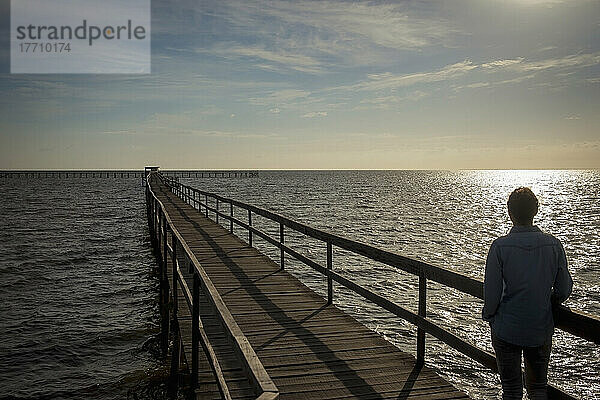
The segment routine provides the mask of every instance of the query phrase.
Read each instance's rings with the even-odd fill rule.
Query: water
[[[154,336],[158,333],[157,286],[144,212],[143,191],[137,179],[41,179],[0,180],[3,197],[0,214],[4,229],[0,230],[0,289],[2,301],[0,305],[0,397],[113,399],[122,398],[164,398],[165,363],[156,356]],[[485,257],[491,241],[511,228],[504,209],[507,196],[516,186],[529,185],[540,198],[541,208],[536,224],[563,240],[576,286],[567,306],[600,316],[600,271],[598,263],[600,222],[600,171],[336,171],[270,172],[251,179],[181,179],[188,184],[254,204],[325,230],[482,279]],[[558,331],[551,361],[551,380],[583,399],[600,398],[598,347]],[[480,320],[481,302],[430,282],[428,289],[428,316],[456,334],[491,351],[488,327]],[[417,280],[410,275],[334,248],[334,268],[354,280],[416,312]],[[495,375],[428,336],[426,363],[476,399],[497,399],[499,381]],[[405,351],[415,354],[415,328],[335,285],[335,303]],[[316,261],[325,263],[325,244],[290,233],[285,242]],[[322,276],[288,258],[285,266],[317,292],[324,295],[327,286]],[[254,216],[252,223],[277,236],[279,227]],[[257,246],[277,259],[279,252],[254,237]]]
[[[144,208],[144,195],[138,179],[28,179],[0,179],[3,200],[0,211],[3,227],[0,231],[0,321],[0,398],[88,399],[165,398],[165,372],[163,363],[157,356],[156,336],[159,326],[157,306],[158,281],[152,272],[156,265],[147,239],[148,234]]]
[[[600,315],[600,273],[598,255],[600,251],[600,171],[319,171],[277,172],[261,172],[259,179],[235,180],[181,179],[186,183],[268,209],[315,227],[464,274],[482,280],[487,252],[493,239],[509,231],[511,224],[506,212],[506,201],[509,193],[518,186],[530,186],[539,197],[541,208],[535,222],[542,229],[560,238],[564,243],[574,281],[574,290],[566,306],[595,315]],[[550,374],[550,381],[583,399],[600,399],[600,348],[558,330],[555,335]],[[480,320],[482,301],[430,282],[428,289],[428,316],[444,327],[472,343],[492,351],[487,324]],[[418,281],[413,276],[334,248],[334,270],[416,312]],[[436,340],[428,337],[426,362],[454,384],[476,399],[498,399],[499,379],[495,374]],[[416,331],[412,326],[341,288],[335,287],[335,303],[405,351],[416,354]],[[325,244],[299,235],[286,236],[286,243],[324,265],[325,261]],[[287,258],[286,267],[321,295],[326,295],[326,283],[321,275]],[[253,223],[278,238],[278,226],[253,216]],[[279,252],[255,237],[258,247],[278,260]],[[245,216],[240,210],[236,216]]]

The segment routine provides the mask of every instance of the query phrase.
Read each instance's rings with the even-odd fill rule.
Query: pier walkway
[[[427,281],[431,280],[479,298],[484,294],[481,282],[459,274],[320,231],[253,206],[188,187],[155,171],[148,174],[146,195],[148,218],[151,236],[161,268],[161,306],[163,348],[171,353],[171,374],[178,377],[178,385],[187,383],[198,399],[348,399],[468,399],[467,395],[452,386],[424,364],[426,332],[493,370],[497,368],[493,355],[462,339],[427,319],[426,301]],[[333,245],[419,276],[418,314],[403,308],[336,273],[332,267]],[[403,352],[333,305],[333,281],[417,326],[417,358]],[[558,328],[595,343],[600,343],[600,322],[598,318],[562,308],[556,310],[555,320]],[[286,228],[325,242],[327,246],[327,264],[322,266],[295,251],[284,242]],[[323,274],[328,290],[327,299],[317,295],[285,270],[285,256],[291,256]],[[254,248],[252,242],[255,235],[281,250],[281,259],[277,263]],[[279,238],[273,238],[251,223],[254,214],[279,223]],[[575,399],[555,386],[549,386],[549,399]],[[234,226],[248,231],[248,243],[234,235]],[[229,224],[228,230],[219,223],[219,218]],[[182,376],[190,377],[188,382],[183,382]]]
[[[270,259],[174,195],[166,186],[155,181],[153,188],[166,213],[196,257],[263,366],[282,399],[343,399],[357,397],[367,399],[468,399],[465,394],[457,390],[428,367],[418,364],[414,357],[403,352],[316,294]],[[222,329],[213,313],[209,312],[202,320],[205,330],[214,334],[210,341],[215,352],[223,355],[219,360],[232,398],[257,398],[226,338],[219,335]],[[213,373],[207,360],[200,360],[197,398],[221,398]],[[184,339],[183,350],[191,355],[191,315],[180,304],[178,317]],[[200,309],[209,309],[207,299],[203,299]],[[168,276],[172,276],[172,263],[169,264]],[[186,282],[192,281],[186,272]],[[179,299],[184,296],[180,290]]]

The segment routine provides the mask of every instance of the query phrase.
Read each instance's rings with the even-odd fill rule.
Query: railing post
[[[149,211],[149,218],[150,226],[151,242],[153,246],[155,242],[155,236],[154,238],[155,233],[154,228],[154,197],[152,196],[150,200]]]
[[[248,210],[248,222],[249,228],[248,232],[249,236],[249,246],[252,247],[253,245],[253,233],[250,227],[252,227],[252,215],[251,210]]]
[[[232,200],[230,200],[230,233],[233,233],[234,231],[234,224],[233,219],[234,215],[233,204]]]
[[[156,246],[157,240],[156,236],[157,234],[157,203],[156,198],[153,198],[153,211],[152,215],[153,223],[152,222],[153,230],[153,242],[154,246]]]
[[[328,299],[327,304],[331,306],[333,299],[333,288],[332,279],[329,275],[327,278],[327,287]],[[327,241],[327,269],[331,271],[332,269],[332,246],[331,241]]]
[[[418,311],[418,315],[424,318],[426,317],[426,301],[427,281],[425,275],[422,270],[419,275],[419,296]],[[417,328],[417,365],[423,365],[425,360],[425,331],[421,328]]]
[[[168,231],[166,219],[163,212],[163,276],[167,281],[168,282],[168,248]]]
[[[161,282],[160,286],[161,296],[161,344],[162,350],[165,355],[168,349],[169,337],[169,286],[167,268],[167,259],[166,257],[167,253],[166,244],[167,238],[165,228],[166,223],[163,227],[164,238],[163,247],[164,255],[161,264],[163,264],[160,272],[161,276],[160,280]],[[161,234],[160,229],[157,233],[160,238]]]
[[[219,200],[220,199],[216,198],[216,222],[218,225],[219,221]]]
[[[280,259],[281,257],[280,265],[280,269],[283,270],[284,268],[284,264],[285,254],[283,246],[284,244],[284,227],[283,223],[280,222],[280,245],[281,243],[280,252]]]
[[[158,247],[159,251],[160,249],[160,212],[161,210],[158,203],[158,199],[155,199],[155,234]]]
[[[159,251],[161,251],[162,235],[162,208],[159,208],[157,217],[158,221],[157,228],[158,228],[157,235],[157,247]],[[166,268],[166,265],[163,265],[162,268],[161,273],[163,273],[165,268]]]
[[[207,219],[209,217],[208,202],[208,195],[205,194],[205,215]]]
[[[172,243],[173,247],[172,256],[172,286],[173,308],[173,316],[175,320],[177,318],[178,304],[178,283],[177,260],[177,247],[175,244],[177,243],[177,239],[174,231],[172,234]],[[166,263],[166,255],[165,257],[165,265]],[[166,230],[165,232],[165,239],[166,237]]]
[[[146,215],[150,233],[151,233],[151,207],[150,192],[149,187],[146,187]]]
[[[177,391],[177,381],[180,359],[181,340],[179,336],[179,327],[177,318],[178,304],[177,273],[177,250],[175,233],[173,232],[171,241],[173,249],[171,256],[172,262],[172,297],[173,301],[172,318],[173,346],[171,364],[169,392],[173,399]],[[165,276],[168,284],[168,231],[168,225],[165,218],[164,225],[164,254]]]
[[[199,340],[199,295],[200,283],[198,275],[196,271],[194,271],[193,278],[193,288],[192,333],[192,343],[191,382],[192,390],[196,389],[198,381],[198,362]]]

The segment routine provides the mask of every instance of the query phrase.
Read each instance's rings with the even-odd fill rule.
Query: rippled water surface
[[[164,363],[156,358],[154,337],[158,331],[157,284],[144,214],[143,190],[138,179],[40,179],[0,180],[3,200],[1,207],[0,256],[0,398],[68,398],[87,399],[164,398]],[[600,316],[600,204],[599,199],[600,175],[598,171],[331,171],[261,172],[259,178],[217,179],[181,179],[194,186],[263,207],[318,228],[482,279],[486,253],[493,239],[509,231],[510,223],[504,208],[508,194],[517,186],[529,185],[539,197],[542,205],[536,224],[563,240],[576,286],[567,306]],[[551,381],[584,399],[600,398],[600,350],[587,342],[557,331],[551,364]],[[428,316],[469,341],[490,350],[489,328],[480,320],[481,302],[430,282],[428,289]],[[416,312],[417,279],[407,274],[335,248],[334,268],[352,279]],[[427,363],[476,399],[497,399],[499,382],[495,375],[429,336],[427,340]],[[336,286],[334,302],[405,351],[415,354],[415,328]],[[325,244],[290,233],[285,242],[322,264],[325,259]],[[317,292],[325,295],[326,283],[320,275],[287,258],[286,266]],[[252,222],[277,235],[279,227],[255,217]],[[258,247],[274,257],[279,257],[275,250],[255,238]]]
[[[0,186],[3,199],[0,211],[2,226],[0,232],[0,277],[0,398],[89,399],[164,398],[164,371],[155,351],[157,347],[154,337],[158,331],[157,302],[157,280],[153,274],[155,262],[146,239],[148,235],[144,209],[144,196],[139,179],[11,179],[0,180]]]
[[[260,179],[181,179],[196,187],[259,206],[325,230],[483,280],[486,253],[493,239],[508,232],[511,224],[506,212],[506,200],[513,189],[519,186],[529,186],[539,197],[541,208],[535,222],[541,229],[553,234],[564,242],[574,281],[574,291],[566,304],[571,308],[600,316],[600,222],[600,171],[328,171],[276,172],[260,172]],[[557,330],[554,340],[550,377],[552,382],[583,399],[600,399],[600,348]],[[428,315],[442,326],[471,342],[492,352],[488,326],[480,320],[482,301],[430,282],[428,288]],[[363,285],[416,312],[417,280],[409,275],[340,250],[334,249],[334,268]],[[427,337],[427,363],[476,399],[498,399],[499,379],[485,368],[434,339]],[[416,330],[409,324],[364,301],[342,288],[335,287],[335,303],[384,336],[403,350],[416,354]],[[287,243],[324,265],[326,245],[299,235],[286,237]],[[288,259],[286,265],[309,286],[325,296],[326,284],[322,276]],[[254,216],[253,221],[278,238],[278,227]],[[255,239],[259,247],[277,259],[279,252]]]

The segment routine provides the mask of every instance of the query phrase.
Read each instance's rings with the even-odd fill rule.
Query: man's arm
[[[499,256],[497,246],[493,243],[488,253],[485,270],[484,287],[484,306],[482,312],[482,319],[488,321],[492,321],[500,303],[503,289],[502,266]]]
[[[558,268],[554,284],[552,296],[553,301],[555,304],[559,304],[565,301],[571,293],[573,285],[572,278],[568,270],[566,255],[562,245],[559,241],[557,249],[558,251],[557,258]]]

